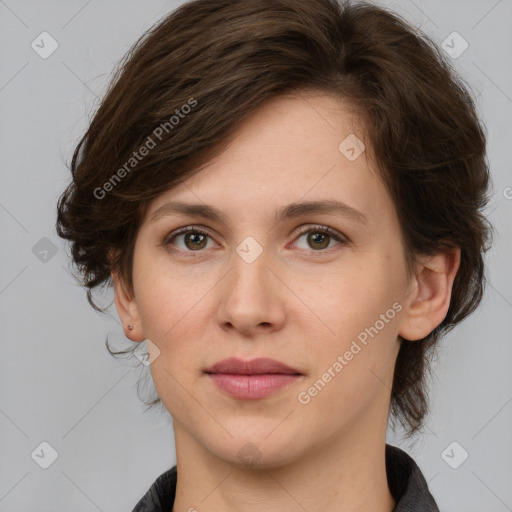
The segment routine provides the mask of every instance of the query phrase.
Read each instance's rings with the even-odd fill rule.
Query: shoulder
[[[132,512],[161,512],[171,510],[175,497],[177,474],[177,467],[176,465],[159,476],[146,493],[140,500],[135,507]]]
[[[386,444],[386,467],[389,489],[396,502],[396,506],[393,512],[439,512],[439,509],[433,497],[428,488],[428,485],[420,469],[414,460],[404,451],[397,447]]]

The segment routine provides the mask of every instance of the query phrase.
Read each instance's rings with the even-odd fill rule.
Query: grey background
[[[150,371],[129,361],[121,362],[111,357],[103,346],[107,332],[115,346],[122,347],[124,337],[113,305],[105,317],[94,312],[69,272],[69,257],[54,229],[56,201],[70,177],[66,165],[104,90],[114,65],[134,41],[157,20],[181,3],[176,1],[58,1],[0,0],[0,142],[1,160],[0,217],[2,240],[0,275],[0,328],[2,355],[0,362],[0,512],[130,511],[157,476],[175,463],[172,423],[167,413],[154,410],[146,413],[137,395],[137,380]],[[512,274],[510,267],[512,196],[512,175],[510,169],[510,119],[512,115],[512,78],[510,54],[512,49],[512,1],[422,1],[402,0],[382,2],[421,28],[439,44],[455,30],[470,44],[467,50],[452,62],[461,75],[469,82],[489,135],[489,157],[494,183],[494,195],[487,213],[498,231],[494,248],[487,256],[490,284],[480,309],[451,333],[442,343],[431,392],[432,408],[425,431],[414,446],[389,433],[388,441],[407,450],[419,464],[442,511],[497,512],[512,510],[512,371]],[[51,56],[43,60],[30,45],[45,30],[60,46]],[[40,443],[46,441],[59,453],[54,463],[45,470],[35,461],[51,455]],[[444,461],[460,462],[464,448],[470,456],[455,470]],[[152,385],[149,381],[142,394],[149,397]],[[107,305],[109,293],[100,299]]]

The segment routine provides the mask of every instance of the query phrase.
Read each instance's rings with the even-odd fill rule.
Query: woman
[[[388,419],[400,421],[409,437],[420,430],[428,409],[425,385],[429,359],[442,336],[479,306],[485,283],[483,257],[492,228],[481,212],[487,201],[489,175],[485,159],[486,139],[469,93],[431,41],[390,12],[368,4],[341,4],[333,0],[195,0],[181,6],[150,30],[127,55],[72,159],[73,182],[58,201],[58,233],[71,242],[73,259],[81,271],[92,304],[91,290],[108,282],[114,286],[116,307],[127,337],[136,344],[146,340],[149,366],[158,397],[173,419],[177,464],[157,479],[135,507],[134,511],[292,511],[434,511],[439,509],[419,468],[407,453],[385,443]]]

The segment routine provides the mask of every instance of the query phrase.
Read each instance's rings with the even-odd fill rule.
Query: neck
[[[302,509],[311,512],[353,512],[370,509],[375,512],[391,512],[396,504],[388,488],[385,462],[385,427],[379,436],[375,436],[375,424],[367,433],[358,428],[353,430],[354,434],[338,434],[284,465],[271,465],[267,467],[244,467],[219,458],[207,451],[179,425],[174,423],[178,474],[175,503],[172,512],[204,511],[247,512],[275,511],[292,512]]]

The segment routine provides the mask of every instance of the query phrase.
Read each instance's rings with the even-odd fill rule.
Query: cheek
[[[361,359],[354,359],[338,373],[333,371],[334,377],[330,377],[330,381],[325,383],[321,376],[308,387],[301,388],[301,399],[308,397],[309,403],[299,402],[298,411],[303,418],[305,424],[313,422],[323,431],[329,433],[339,432],[340,428],[350,429],[350,425],[357,422],[365,413],[371,409],[377,395],[387,391],[383,386],[368,369]]]
[[[212,313],[207,311],[208,301],[207,293],[214,283],[192,275],[178,274],[165,269],[158,270],[156,264],[146,275],[145,280],[139,291],[138,306],[141,323],[145,337],[150,339],[160,350],[159,358],[150,367],[158,392],[169,388],[175,396],[179,394],[179,382],[183,383],[194,378],[199,371],[198,364],[205,348],[200,341],[205,339],[205,321]]]
[[[214,276],[206,272],[199,272],[191,266],[182,268],[178,271],[171,264],[165,254],[157,257],[142,256],[134,265],[134,279],[136,286],[137,305],[144,332],[148,337],[152,336],[156,339],[163,341],[172,334],[181,323],[186,322],[189,316],[196,316],[208,291],[215,283]]]
[[[204,351],[204,346],[197,342],[200,338],[198,333],[193,331],[191,322],[186,323],[189,318],[179,308],[178,315],[168,313],[171,310],[166,310],[161,313],[153,311],[152,315],[146,318],[150,327],[148,331],[159,348],[159,355],[149,367],[155,388],[164,406],[171,415],[185,422],[192,421],[197,403],[190,398],[198,378],[202,375],[199,363],[202,359]]]
[[[350,401],[357,398],[357,394],[367,389],[371,393],[380,375],[386,383],[393,368],[397,347],[398,317],[402,307],[395,292],[387,269],[375,262],[372,266],[368,264],[366,273],[354,273],[337,281],[332,281],[328,293],[311,295],[308,298],[319,318],[307,313],[311,320],[304,328],[312,334],[307,341],[314,356],[315,374],[311,376],[310,382],[314,382],[330,370],[325,378],[330,380],[328,386],[332,391],[336,388],[334,400]],[[333,372],[336,376],[330,377]]]
[[[316,279],[309,284],[297,288],[297,295],[302,300],[300,306],[304,313],[303,318],[311,319],[308,323],[313,332],[321,333],[321,339],[337,349],[342,350],[346,343],[355,338],[367,328],[374,324],[385,311],[392,306],[393,302],[388,275],[388,271],[381,271],[379,263],[367,255],[366,262],[364,269],[357,265],[347,263],[344,268],[340,268],[321,279]]]
[[[348,310],[345,317],[339,317],[337,325],[337,340],[315,347],[315,371],[304,385],[300,389],[296,399],[304,415],[309,419],[318,418],[324,429],[335,431],[342,424],[355,421],[372,407],[387,407],[388,394],[392,386],[393,371],[396,358],[396,319],[390,318],[395,314],[393,309],[389,314],[388,323],[380,324],[381,319],[366,322],[365,320],[376,317],[372,311],[365,310],[363,314],[356,315],[356,311],[352,308],[353,316]],[[380,405],[375,405],[377,397]]]
[[[178,358],[172,353],[173,347],[167,347],[160,353],[160,357],[153,362],[150,366],[150,371],[154,386],[163,405],[170,415],[174,418],[184,423],[193,424],[194,419],[197,415],[197,402],[191,398],[193,387],[187,379],[192,373],[192,369],[188,366],[187,361]]]

